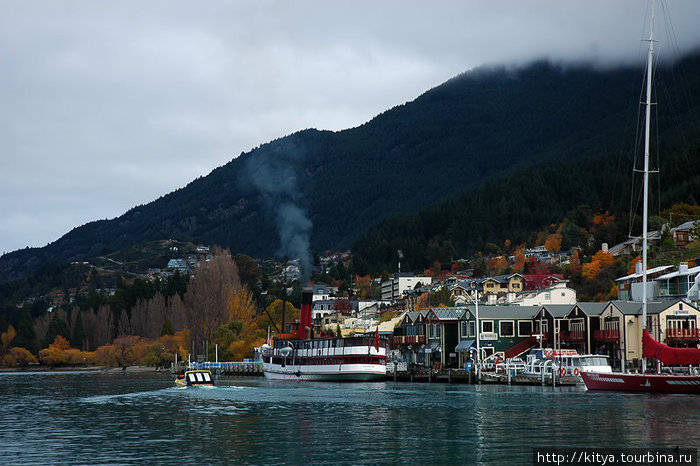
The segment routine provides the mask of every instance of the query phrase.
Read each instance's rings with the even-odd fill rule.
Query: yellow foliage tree
[[[14,339],[16,335],[16,331],[12,325],[9,325],[8,330],[0,335],[0,361],[1,363],[10,348],[10,344]]]
[[[28,350],[24,348],[20,347],[12,347],[8,352],[3,360],[3,365],[10,367],[25,367],[30,364],[36,364],[38,361],[36,357]]]
[[[75,348],[69,348],[64,351],[66,358],[66,364],[71,365],[88,365],[94,363],[94,353],[90,352],[85,352]]]
[[[47,348],[40,350],[39,355],[39,360],[43,364],[53,367],[63,365],[67,363],[67,356],[64,348],[59,339],[66,339],[59,335],[54,342]]]
[[[256,318],[257,310],[254,299],[253,294],[249,291],[247,287],[241,287],[233,292],[230,298],[228,306],[229,310],[228,316],[228,320],[231,321],[235,320],[240,322],[245,326],[252,324]]]

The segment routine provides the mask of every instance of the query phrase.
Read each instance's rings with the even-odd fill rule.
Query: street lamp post
[[[475,339],[476,337],[476,369],[477,379],[480,383],[480,376],[479,378],[480,370],[480,338],[479,315],[479,296],[478,289],[475,290],[476,297],[474,300],[469,293],[466,293],[467,298],[471,300],[475,305],[476,332]]]

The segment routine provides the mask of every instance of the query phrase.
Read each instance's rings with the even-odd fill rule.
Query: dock
[[[212,374],[226,376],[263,376],[262,363],[251,360],[245,360],[241,362],[213,362],[189,363],[189,369],[206,369],[211,370]],[[186,368],[186,364],[178,368],[172,367],[171,372],[176,373],[181,369]]]
[[[453,369],[449,368],[437,370],[426,367],[412,367],[406,370],[388,371],[385,380],[399,382],[412,382],[474,384],[480,383],[487,384],[526,385],[563,386],[574,386],[583,382],[577,377],[573,376],[555,377],[553,382],[551,376],[544,377],[521,374],[509,375],[504,373],[486,372],[481,372],[478,380],[476,372],[463,369]]]

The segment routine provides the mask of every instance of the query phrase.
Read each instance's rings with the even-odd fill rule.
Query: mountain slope
[[[66,261],[105,253],[139,242],[168,238],[223,246],[255,256],[296,255],[310,244],[315,250],[347,248],[374,223],[393,215],[416,212],[427,203],[439,202],[466,188],[477,188],[483,180],[508,175],[530,166],[556,161],[560,162],[592,156],[620,146],[618,140],[637,104],[641,78],[639,69],[595,70],[584,67],[564,67],[546,63],[535,63],[519,69],[489,68],[465,73],[423,94],[412,102],[390,109],[362,126],[339,132],[305,130],[260,146],[178,190],[148,204],[135,207],[119,218],[89,223],[75,229],[44,248],[20,250],[0,257],[0,275],[4,281],[23,276],[45,261]],[[697,55],[686,60],[687,76],[700,76]],[[690,90],[696,93],[700,85],[695,80]],[[679,89],[672,88],[667,92],[679,96]]]

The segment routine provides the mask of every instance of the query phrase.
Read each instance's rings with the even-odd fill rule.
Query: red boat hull
[[[634,374],[612,373],[582,372],[581,376],[588,390],[596,390],[638,392],[681,393],[700,393],[700,376],[661,375],[651,374]]]

